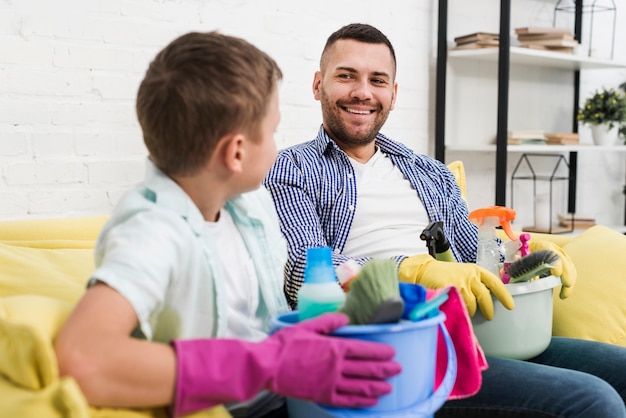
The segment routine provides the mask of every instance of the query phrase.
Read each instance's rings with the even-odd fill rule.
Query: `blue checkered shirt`
[[[285,267],[285,295],[293,308],[296,304],[298,291],[303,282],[307,247],[328,246],[333,247],[333,264],[337,266],[348,259],[342,253],[350,231],[357,203],[357,186],[353,167],[347,156],[326,133],[322,126],[315,139],[280,151],[275,163],[263,183],[272,196],[279,216],[281,229],[288,242],[288,261]],[[388,156],[410,182],[425,206],[430,221],[443,221],[445,232],[456,260],[464,262],[475,262],[477,241],[477,227],[468,220],[468,209],[453,175],[444,164],[427,156],[415,153],[404,145],[378,134],[375,142],[381,151]],[[413,254],[398,254],[395,258],[398,264],[406,257]],[[389,201],[389,216],[393,217],[394,203]],[[359,264],[363,264],[370,258],[355,258]]]

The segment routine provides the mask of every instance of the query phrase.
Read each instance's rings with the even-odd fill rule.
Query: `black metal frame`
[[[536,227],[537,199],[537,181],[545,181],[549,182],[549,209],[550,225],[548,231],[534,231],[536,232],[561,233],[572,232],[574,229],[574,213],[571,214],[571,224],[570,228],[559,228],[559,230],[553,229],[552,220],[553,222],[553,186],[555,181],[570,181],[571,177],[571,168],[564,156],[561,154],[553,154],[523,153],[512,171],[510,184],[511,198],[511,208],[515,207],[514,191],[515,189],[514,185],[516,180],[533,180],[533,195],[535,218],[535,225]],[[541,175],[537,173],[531,161],[531,158],[548,159],[557,159],[550,174],[546,175]],[[517,173],[524,162],[530,173],[526,175],[518,175]],[[563,176],[557,174],[562,162],[569,175]]]
[[[498,74],[498,112],[496,142],[496,156],[495,205],[506,206],[507,156],[508,104],[510,57],[510,22],[511,0],[500,0],[500,20]],[[438,33],[438,52],[437,63],[435,133],[435,158],[445,163],[445,132],[447,57],[447,22],[448,0],[439,0]],[[570,176],[568,194],[568,212],[575,213],[576,205],[577,152],[573,151],[569,153]],[[579,90],[580,72],[576,69],[574,76],[573,132],[578,132],[578,122],[577,118],[579,98]],[[580,43],[582,34],[582,12],[583,4],[582,0],[575,0],[575,37]]]
[[[596,4],[597,0],[593,0],[592,4],[584,5],[580,1],[579,5],[577,0],[574,5],[561,5],[563,0],[558,0],[553,13],[553,27],[556,23],[557,12],[563,11],[571,13],[576,13],[579,9],[581,15],[589,11],[591,15],[590,20],[589,45],[588,56],[591,56],[591,53],[593,45],[593,32],[594,16],[596,12],[613,12],[612,38],[611,43],[611,59],[614,58],[615,34],[616,16],[616,7],[613,0],[607,0],[611,2],[611,6],[598,5]]]

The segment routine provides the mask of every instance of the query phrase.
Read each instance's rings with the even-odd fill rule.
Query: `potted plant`
[[[609,133],[615,128],[622,130],[626,124],[626,95],[614,89],[603,89],[595,92],[594,94],[586,99],[584,105],[579,109],[578,120],[584,124],[590,124],[594,141],[598,145],[606,145],[614,142],[615,136]]]

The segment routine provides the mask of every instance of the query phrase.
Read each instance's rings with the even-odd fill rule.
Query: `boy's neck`
[[[189,176],[191,177],[175,178],[174,180],[185,192],[199,209],[204,219],[208,222],[216,222],[219,218],[219,214],[221,209],[231,197],[229,192],[229,188],[223,180],[212,179],[205,176]]]

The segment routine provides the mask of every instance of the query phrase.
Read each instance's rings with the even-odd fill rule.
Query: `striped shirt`
[[[356,176],[348,157],[320,126],[317,137],[311,141],[296,145],[280,151],[276,161],[264,181],[265,186],[271,194],[279,216],[281,229],[288,242],[288,259],[285,269],[285,295],[293,308],[296,304],[298,291],[303,282],[307,247],[330,246],[333,250],[333,262],[336,267],[348,259],[342,253],[348,237],[357,204]],[[387,155],[409,181],[423,203],[430,221],[443,221],[445,232],[456,260],[462,262],[475,262],[477,241],[477,227],[468,220],[468,209],[453,175],[443,163],[424,155],[417,154],[404,145],[390,139],[379,133],[375,141],[380,150]],[[394,258],[398,264],[410,254],[398,254]],[[368,261],[369,256],[355,259],[361,265]],[[389,201],[389,216],[393,217],[394,203]]]

